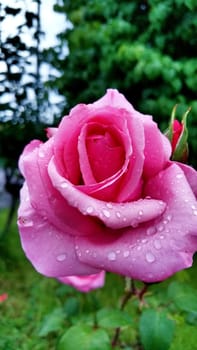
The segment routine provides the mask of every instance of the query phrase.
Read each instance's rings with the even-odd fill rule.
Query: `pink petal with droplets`
[[[61,176],[58,172],[55,164],[52,159],[49,164],[49,174],[54,187],[56,188],[71,206],[75,206],[80,212],[86,215],[99,218],[107,227],[114,229],[120,229],[129,226],[135,226],[140,223],[148,221],[159,216],[164,212],[165,208],[165,203],[159,200],[149,199],[142,199],[134,202],[122,203],[110,203],[93,198],[81,192],[74,186],[68,181]],[[93,236],[94,236],[96,232],[93,232]]]
[[[21,204],[18,213],[18,224],[20,232],[21,242],[26,255],[37,271],[47,276],[54,277],[59,277],[67,275],[84,275],[96,273],[99,270],[80,262],[77,257],[75,251],[74,237],[59,229],[45,217],[43,217],[31,206],[29,192],[26,183],[25,183],[21,191]]]
[[[105,234],[102,237],[97,235],[77,238],[78,253],[79,258],[82,262],[92,264],[92,266],[116,273],[121,274],[147,282],[155,282],[163,280],[180,270],[191,266],[192,262],[192,257],[197,248],[197,224],[196,199],[182,171],[177,165],[173,164],[149,181],[146,188],[146,193],[154,198],[163,200],[167,205],[165,212],[159,218],[140,225],[135,228],[130,228]],[[88,255],[84,251],[87,249],[92,253]]]

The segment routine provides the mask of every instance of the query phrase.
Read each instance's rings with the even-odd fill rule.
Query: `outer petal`
[[[152,121],[148,119],[144,120],[145,145],[144,153],[145,157],[144,162],[144,175],[148,178],[153,177],[165,167],[167,162],[169,160],[171,153],[171,148],[170,143],[166,137],[162,134],[158,128],[157,124]]]
[[[89,237],[80,237],[77,239],[78,245],[78,255],[80,260],[86,263],[90,263],[96,267],[135,278],[147,282],[153,282],[160,281],[167,278],[176,272],[192,265],[192,256],[197,249],[197,206],[196,199],[182,171],[177,165],[173,164],[148,182],[146,190],[148,194],[155,198],[161,199],[167,203],[167,210],[157,219],[140,225],[134,229],[126,229],[116,234],[110,233],[108,235]]]
[[[150,199],[142,199],[134,202],[124,203],[114,203],[98,200],[89,196],[85,194],[80,191],[68,181],[61,176],[57,171],[56,166],[52,158],[49,164],[49,174],[54,187],[56,188],[71,206],[75,206],[83,215],[87,215],[99,218],[107,227],[115,229],[119,229],[130,226],[135,226],[140,223],[148,221],[159,216],[164,212],[165,208],[165,203],[159,200]],[[104,229],[98,224],[100,227],[101,241],[102,245],[102,232]],[[96,233],[95,231],[92,233],[93,237]]]
[[[193,168],[192,167],[182,163],[177,163],[182,170],[183,170],[186,177],[196,197],[197,197],[197,171]]]
[[[59,277],[61,276],[78,274],[79,275],[96,273],[98,270],[82,263],[78,259],[75,252],[75,246],[73,237],[58,229],[45,218],[42,217],[31,205],[28,189],[26,183],[25,183],[21,191],[21,202],[18,213],[18,223],[22,246],[28,258],[39,272],[47,276],[54,277]]]
[[[105,95],[101,98],[92,104],[93,106],[98,108],[99,107],[112,106],[116,108],[124,109],[131,113],[131,114],[135,114],[138,118],[145,119],[143,118],[152,120],[152,118],[151,116],[142,114],[134,109],[134,108],[131,104],[125,97],[124,95],[120,93],[117,89],[107,89],[107,91]]]
[[[106,272],[102,271],[100,273],[84,276],[72,276],[62,277],[58,279],[61,282],[72,286],[78,290],[82,292],[90,292],[91,290],[103,287],[105,282],[105,273]]]
[[[52,185],[51,181],[48,174],[48,164],[53,155],[53,137],[43,144],[34,143],[34,150],[31,144],[31,152],[27,152],[28,149],[23,153],[20,159],[20,167],[22,167],[28,188],[31,204],[36,211],[43,217],[47,218],[49,222],[53,224],[56,228],[63,232],[75,235],[84,234],[95,232],[99,229],[98,225],[90,218],[83,215],[71,205],[69,205],[56,189]]]

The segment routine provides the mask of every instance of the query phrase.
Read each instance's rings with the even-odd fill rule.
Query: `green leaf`
[[[98,329],[95,330],[88,326],[84,325],[77,325],[68,329],[65,334],[61,338],[57,348],[57,350],[101,350],[109,350],[111,349],[110,342],[108,335],[104,330]]]
[[[75,297],[69,297],[64,306],[64,310],[67,316],[67,317],[71,317],[79,313],[80,304],[79,299],[78,299]]]
[[[172,341],[174,330],[174,322],[167,318],[166,314],[161,312],[149,309],[144,311],[141,316],[139,325],[140,335],[141,341],[145,350],[165,350],[169,349]]]
[[[192,312],[197,312],[197,294],[196,290],[188,285],[178,282],[175,281],[170,284],[168,290],[168,294],[178,308],[183,311]]]
[[[60,328],[62,324],[65,317],[65,316],[62,309],[58,308],[55,308],[51,313],[46,315],[44,318],[38,335],[41,337],[47,336],[50,332],[58,331]]]
[[[131,325],[131,317],[126,313],[120,310],[102,309],[97,312],[97,320],[98,324],[100,327],[109,328],[123,327],[126,326]]]

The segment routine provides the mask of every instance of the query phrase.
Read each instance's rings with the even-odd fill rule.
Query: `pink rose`
[[[71,285],[73,287],[82,292],[89,292],[94,289],[98,288],[103,287],[105,280],[105,272],[103,271],[99,272],[99,273],[86,276],[70,276],[58,278],[59,281],[65,284]]]
[[[168,140],[159,130],[152,118],[136,111],[118,90],[109,89],[104,97],[92,104],[80,104],[73,108],[68,116],[63,118],[58,128],[48,130],[49,140],[44,143],[34,140],[25,149],[20,158],[19,166],[25,178],[25,182],[21,192],[18,223],[23,248],[27,256],[38,271],[45,275],[58,278],[75,275],[79,276],[96,274],[104,270],[124,275],[147,282],[161,281],[178,271],[192,265],[192,257],[197,248],[197,205],[196,201],[197,185],[197,172],[190,167],[169,160],[171,153],[171,146]]]

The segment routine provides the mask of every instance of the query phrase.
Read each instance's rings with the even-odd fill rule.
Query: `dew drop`
[[[68,186],[67,182],[62,182],[60,186],[62,188],[67,188]]]
[[[119,218],[121,218],[121,214],[118,210],[118,212],[116,212],[116,216]]]
[[[147,239],[142,239],[141,241],[144,245],[147,241]]]
[[[160,240],[155,239],[157,240],[154,241],[154,247],[158,250],[161,248],[161,244]]]
[[[32,227],[33,225],[33,221],[23,217],[20,217],[19,219],[19,223],[25,227]]]
[[[107,204],[106,202],[106,207],[108,207],[110,209],[114,208],[113,207],[112,203],[108,202]]]
[[[93,207],[89,206],[90,207],[87,207],[86,211],[89,215],[90,214],[94,211]]]
[[[155,261],[155,257],[151,252],[147,252],[146,255],[146,261],[149,263],[153,263]]]
[[[126,259],[129,255],[131,253],[127,250],[123,252],[123,255]]]
[[[143,215],[143,211],[141,210],[140,209],[138,213],[140,217],[141,216]]]
[[[168,214],[166,218],[169,223],[172,219],[172,215],[170,213],[169,216]]]
[[[152,227],[149,227],[146,232],[148,236],[153,235],[155,232],[156,234],[156,229],[153,225]]]
[[[157,231],[162,232],[164,230],[164,226],[162,225],[158,225],[157,227]]]
[[[66,258],[66,254],[65,253],[63,254],[58,255],[56,259],[57,259],[57,261],[61,262],[65,260]]]
[[[103,215],[107,218],[109,218],[111,215],[109,211],[105,209],[103,209]]]
[[[197,215],[197,210],[194,210],[193,213],[196,217]]]
[[[177,179],[181,179],[183,176],[183,174],[177,174],[176,177]]]
[[[112,253],[111,251],[108,255],[108,260],[113,261],[117,260],[116,259],[116,253],[112,251]]]

